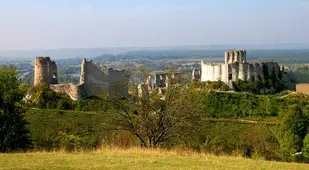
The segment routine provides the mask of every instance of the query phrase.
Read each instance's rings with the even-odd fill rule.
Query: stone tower
[[[58,79],[57,66],[55,62],[50,60],[50,57],[36,57],[34,63],[34,86],[40,85],[41,84],[45,84],[49,86],[51,84],[58,84]]]

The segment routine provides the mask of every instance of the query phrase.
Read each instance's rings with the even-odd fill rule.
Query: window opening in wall
[[[228,80],[232,80],[232,74],[229,74],[228,76]]]

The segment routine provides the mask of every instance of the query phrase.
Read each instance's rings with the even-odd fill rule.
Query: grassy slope
[[[71,135],[80,139],[79,145],[81,148],[98,146],[103,138],[106,144],[111,143],[115,145],[121,144],[121,146],[131,144],[136,144],[136,141],[130,138],[130,135],[125,134],[119,135],[119,132],[113,132],[106,130],[106,125],[104,122],[110,119],[111,114],[105,113],[99,113],[97,114],[89,112],[67,111],[61,111],[61,112],[54,110],[48,110],[32,109],[27,112],[26,119],[30,122],[29,127],[31,132],[31,136],[34,141],[36,148],[47,148],[53,146],[57,147],[61,141],[68,143],[67,139]],[[239,140],[242,140],[243,134],[247,134],[247,131],[254,127],[258,127],[258,129],[263,129],[267,128],[265,125],[277,123],[276,122],[275,118],[257,118],[255,119],[247,117],[249,118],[235,119],[225,119],[205,118],[199,139],[201,144],[207,140],[209,146],[211,143],[213,147],[217,146],[221,141],[221,144],[226,143],[225,141],[230,141],[224,146],[230,148],[231,152],[239,144]],[[65,138],[59,138],[59,134],[63,136],[65,133]],[[227,146],[233,143],[233,147]],[[210,144],[208,139],[212,139]],[[261,136],[259,131],[258,136]]]
[[[176,151],[152,150],[132,149],[126,150],[110,149],[93,152],[67,153],[61,152],[52,152],[48,153],[46,152],[28,153],[6,154],[0,154],[0,169],[210,169],[214,170],[219,169],[234,169],[241,170],[254,169],[265,170],[269,169],[274,170],[278,169],[283,170],[290,170],[294,169],[301,170],[305,170],[309,169],[309,165],[304,164],[288,163],[273,162],[258,160],[251,160],[238,157],[218,157],[210,155],[198,155],[198,154]]]

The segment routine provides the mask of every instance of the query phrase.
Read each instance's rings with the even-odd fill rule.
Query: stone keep
[[[49,86],[51,84],[58,84],[58,79],[57,66],[55,62],[53,61],[51,61],[50,57],[36,57],[34,63],[34,86],[36,86],[43,83]]]
[[[225,52],[224,60],[224,64],[208,64],[201,60],[201,74],[200,72],[201,81],[222,81],[229,84],[229,81],[238,81],[236,80],[250,81],[254,79],[263,78],[265,72],[271,75],[275,73],[277,77],[280,72],[280,68],[277,62],[255,63],[251,63],[247,62],[246,58],[247,58],[245,50],[230,50]],[[197,72],[194,71],[193,79],[197,79],[195,78],[198,77]]]

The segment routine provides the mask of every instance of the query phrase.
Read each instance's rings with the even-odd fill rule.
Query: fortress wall
[[[214,66],[214,81],[218,81],[221,80],[222,70],[222,69],[221,65],[218,65]]]
[[[278,76],[280,71],[280,67],[278,63],[276,62],[269,62],[265,63],[268,69],[268,72],[270,76],[273,74],[273,70],[275,72],[276,76]]]
[[[84,84],[86,80],[86,66],[87,62],[85,58],[83,58],[81,65],[80,81],[80,84]]]
[[[239,50],[239,61],[242,63],[246,63],[244,62],[243,51],[242,50]]]
[[[222,71],[221,77],[221,81],[226,82],[227,84],[228,80],[228,64],[225,64],[221,65],[221,73]]]
[[[225,55],[225,64],[227,64],[229,60],[229,54],[226,50]]]
[[[210,81],[214,81],[215,80],[214,77],[214,66],[210,65],[207,66],[208,71],[208,75],[206,76],[208,76],[208,80]]]
[[[238,79],[245,81],[247,80],[248,70],[247,72],[248,68],[248,64],[246,63],[239,63],[239,74],[238,72],[239,76],[238,74]]]
[[[108,69],[105,67],[102,68],[98,65],[91,62],[93,61],[89,61],[83,60],[83,62],[81,66],[81,79],[80,84],[84,83],[87,84],[94,84],[107,82],[109,80],[108,73]]]
[[[155,76],[155,83],[156,87],[164,87],[168,86],[168,78],[166,73],[157,73]]]
[[[104,69],[105,68],[100,68],[99,66],[95,64],[91,61],[87,62],[84,58],[81,66],[81,69],[80,84],[84,84],[85,91],[86,91],[89,96],[101,96],[103,92],[108,92],[109,80],[107,69],[107,67],[105,72]]]
[[[210,65],[203,63],[203,62],[202,60],[201,66],[202,70],[201,71],[202,75],[201,77],[201,81],[216,81],[221,80],[222,73],[222,69],[221,65],[215,65],[217,66]]]
[[[232,81],[237,81],[239,78],[239,63],[233,63],[231,64],[232,68]]]
[[[248,64],[248,68],[247,72],[248,70],[247,77],[247,81],[251,81],[255,76],[254,77],[255,73],[254,66],[253,64]]]
[[[240,60],[239,51],[233,51],[234,53],[234,62],[239,62]]]
[[[138,97],[144,99],[146,99],[146,101],[149,97],[149,92],[148,85],[146,84],[139,84],[138,87]]]
[[[208,71],[207,66],[209,65],[205,64],[203,63],[205,62],[201,61],[201,81],[207,81],[208,77],[207,79]]]
[[[228,63],[233,63],[234,59],[234,52],[233,51],[229,51],[228,54],[229,54],[229,58]]]
[[[261,71],[260,72],[261,68],[259,67],[261,67],[259,63],[254,63],[252,64],[253,70],[252,74],[255,80],[257,80],[259,78]]]
[[[55,92],[57,93],[69,95],[70,96],[72,100],[76,101],[81,99],[85,94],[83,85],[64,84],[57,84],[59,85],[52,84],[51,86],[50,84],[50,89]]]
[[[125,70],[121,70],[121,71],[110,68],[108,71],[109,81],[108,91],[110,96],[121,97],[127,97],[128,95],[128,89],[129,77],[126,72]]]
[[[230,51],[226,51],[225,54],[225,65],[226,63],[231,64],[235,62],[246,63],[246,51],[244,50],[228,50]]]
[[[260,77],[263,79],[265,78],[264,72],[265,64],[266,63],[261,63],[259,64],[260,68],[259,66],[259,72],[258,72]]]

